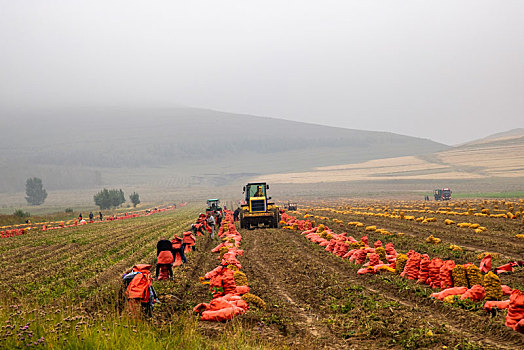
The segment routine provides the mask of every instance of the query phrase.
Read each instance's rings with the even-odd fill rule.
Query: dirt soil
[[[420,286],[416,285],[393,276],[360,276],[356,274],[357,268],[308,241],[296,231],[269,229],[243,230],[245,256],[243,261],[244,270],[252,282],[253,292],[273,303],[268,311],[274,313],[274,321],[279,323],[289,345],[299,347],[313,345],[317,348],[440,348],[444,346],[462,348],[474,347],[490,349],[509,349],[524,348],[524,336],[505,328],[501,319],[490,320],[487,316],[448,306],[432,301]],[[286,317],[279,319],[280,313]]]

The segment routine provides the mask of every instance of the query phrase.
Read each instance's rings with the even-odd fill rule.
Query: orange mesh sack
[[[427,279],[428,281],[429,273],[429,265],[431,261],[428,255],[424,254],[421,259],[420,263],[420,267],[418,275],[418,279],[417,282],[422,284],[426,284]]]
[[[440,288],[440,269],[443,264],[443,261],[439,258],[436,258],[432,259],[429,265],[429,272],[428,281],[431,287],[434,288]]]
[[[479,285],[476,285],[466,291],[461,297],[461,300],[469,299],[473,301],[479,301],[484,299],[486,295],[485,288]]]
[[[452,271],[455,266],[455,264],[453,260],[448,260],[443,263],[443,264],[440,269],[439,280],[440,278],[440,288],[443,289],[453,287],[452,272]]]
[[[418,275],[420,266],[421,256],[420,254],[416,252],[412,252],[411,256],[408,259],[405,267],[403,273],[401,273],[401,277],[406,277],[413,280],[418,279]]]
[[[505,325],[515,330],[516,330],[518,324],[524,317],[524,294],[520,290],[514,289],[511,295],[510,299],[506,321]]]

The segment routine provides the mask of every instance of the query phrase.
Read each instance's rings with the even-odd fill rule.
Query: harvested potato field
[[[520,263],[524,247],[521,202],[474,201],[440,204],[421,202],[340,200],[299,204],[299,211],[283,213],[279,229],[241,229],[227,217],[214,239],[206,232],[196,235],[195,250],[187,250],[187,263],[173,267],[173,279],[153,281],[158,300],[151,317],[139,317],[130,312],[121,288],[122,273],[135,264],[155,264],[156,241],[182,234],[197,220],[199,208],[191,207],[123,221],[73,227],[52,231],[36,231],[0,240],[1,259],[6,270],[0,279],[1,287],[0,320],[3,326],[0,336],[5,347],[78,348],[125,348],[131,346],[156,349],[174,348],[363,349],[517,349],[524,348],[524,335],[506,325],[508,309],[484,311],[485,300],[477,298],[463,299],[460,295],[439,299],[434,293],[444,290],[409,278],[413,268],[412,252],[463,266],[486,268],[487,259],[504,287],[524,290],[524,269]],[[205,310],[229,309],[223,299],[245,308],[233,314],[206,317]],[[397,274],[392,263],[406,253],[407,275]],[[214,270],[235,277],[235,281],[216,278]],[[360,263],[348,254],[353,251],[362,251]],[[465,278],[466,290],[473,277],[468,274]],[[460,279],[455,274],[450,281],[458,285]],[[238,297],[228,297],[227,287]],[[489,290],[485,276],[482,288]],[[218,299],[226,306],[216,307]],[[509,295],[495,297],[504,301]]]

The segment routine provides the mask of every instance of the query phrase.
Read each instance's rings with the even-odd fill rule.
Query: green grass
[[[62,348],[73,349],[221,349],[257,349],[267,348],[263,341],[250,332],[245,330],[238,322],[232,322],[221,335],[214,339],[210,339],[199,332],[197,318],[191,314],[185,313],[173,316],[169,323],[163,324],[158,324],[151,320],[140,318],[136,319],[110,310],[100,310],[95,317],[78,311],[73,307],[51,308],[43,310],[29,310],[21,305],[3,305],[0,309],[0,321],[3,326],[0,336],[2,340],[2,347],[13,349],[32,347],[58,349]]]
[[[55,231],[39,232],[0,241],[1,260],[7,270],[12,271],[15,265],[22,263],[30,264],[27,273],[0,278],[0,348],[20,349],[30,347],[60,349],[252,349],[270,348],[267,341],[243,326],[240,321],[234,320],[221,326],[221,331],[209,336],[201,330],[203,326],[188,308],[170,315],[165,309],[168,304],[157,305],[153,319],[134,318],[129,315],[119,297],[119,280],[122,270],[136,263],[153,261],[155,253],[155,243],[161,237],[185,230],[200,208],[190,206],[141,218],[82,226]],[[74,250],[66,250],[48,257],[42,262],[34,262],[48,253],[47,249],[40,249],[73,242],[89,242]],[[16,259],[9,259],[10,253],[30,246],[36,253],[24,255]],[[109,241],[115,234],[122,237],[109,246],[96,246],[100,242]],[[107,279],[99,284],[99,274],[108,270]],[[115,265],[125,260],[125,264],[115,269]],[[84,285],[89,280],[97,282]]]
[[[465,193],[467,192],[461,193],[454,193],[453,192],[452,197],[457,199],[462,198],[518,198],[524,198],[524,191],[514,191],[510,192],[477,192]]]

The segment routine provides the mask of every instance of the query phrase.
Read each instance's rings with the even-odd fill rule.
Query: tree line
[[[99,209],[108,209],[119,206],[126,202],[124,193],[122,189],[105,189],[104,189],[95,194],[94,199],[95,204],[101,208]],[[43,187],[42,179],[35,177],[26,179],[26,201],[31,205],[42,205],[47,197],[47,192]],[[128,197],[135,208],[140,202],[139,194],[135,192],[134,192]]]

